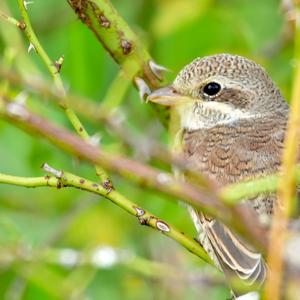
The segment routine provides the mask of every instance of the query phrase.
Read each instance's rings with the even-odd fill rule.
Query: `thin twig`
[[[1,19],[8,22],[13,25],[16,26],[21,29],[24,30],[26,25],[25,24],[24,22],[21,22],[10,16],[9,16],[0,10],[0,19]]]
[[[19,7],[25,26],[24,31],[30,43],[34,48],[37,53],[47,68],[53,79],[56,87],[60,92],[63,99],[66,95],[63,83],[60,76],[60,65],[59,70],[56,62],[51,61],[48,55],[40,43],[35,33],[31,24],[29,16],[23,0],[18,0]],[[79,136],[85,140],[90,140],[90,136],[79,119],[74,111],[66,105],[65,100],[60,103],[63,107],[66,115]],[[97,175],[103,184],[112,185],[111,180],[103,168],[98,165],[95,166]]]
[[[287,238],[287,229],[289,218],[294,212],[296,205],[296,170],[297,172],[296,166],[299,154],[300,118],[300,65],[299,61],[300,39],[300,32],[299,23],[295,20],[296,31],[295,42],[295,60],[297,61],[292,92],[291,107],[287,132],[285,139],[285,147],[283,152],[282,167],[282,175],[279,179],[278,198],[278,204],[275,209],[270,236],[270,244],[268,254],[268,263],[270,270],[270,274],[265,286],[264,299],[267,300],[277,300],[281,299],[282,293],[284,265],[283,259],[284,249],[284,245]],[[294,14],[299,18],[299,11],[295,8]]]
[[[204,249],[200,245],[198,242],[188,237],[172,226],[154,215],[114,190],[109,191],[97,183],[64,171],[57,170],[51,167],[47,164],[44,164],[42,169],[54,176],[48,176],[31,178],[25,177],[18,177],[0,173],[0,183],[6,183],[26,187],[38,187],[47,186],[56,188],[73,187],[99,195],[109,200],[130,214],[136,217],[141,225],[146,225],[168,236],[172,239],[176,241],[188,250],[213,266],[214,264]]]

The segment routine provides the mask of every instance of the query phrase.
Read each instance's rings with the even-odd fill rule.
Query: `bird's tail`
[[[235,296],[240,295],[239,290],[244,291],[254,291],[259,289],[265,280],[267,273],[267,267],[261,254],[251,249],[224,225],[216,219],[211,219],[207,218],[201,213],[196,211],[191,208],[189,210],[196,227],[199,233],[200,241],[210,256],[215,262],[217,266],[221,268],[233,289]]]

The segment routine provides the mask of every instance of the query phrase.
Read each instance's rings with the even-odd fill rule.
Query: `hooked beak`
[[[168,87],[161,88],[156,90],[150,94],[148,96],[146,100],[155,103],[167,106],[173,106],[185,103],[192,100],[193,98],[186,96],[182,95],[175,90],[172,86],[166,86]]]

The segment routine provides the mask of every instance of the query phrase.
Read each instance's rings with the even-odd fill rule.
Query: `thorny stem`
[[[144,78],[151,87],[156,88],[159,86],[159,80],[152,71],[149,66],[149,62],[152,58],[134,32],[130,29],[128,25],[111,4],[109,1],[95,0],[68,0],[68,2],[83,23],[89,27],[93,31],[97,38],[114,59],[125,71],[129,75],[131,79],[137,75]]]
[[[0,183],[6,183],[26,187],[39,187],[46,186],[58,188],[69,187],[77,188],[89,192],[99,195],[111,201],[125,211],[134,216],[137,217],[141,225],[146,225],[168,236],[180,244],[192,253],[196,255],[213,266],[214,264],[204,249],[200,245],[198,242],[186,236],[174,227],[161,220],[151,213],[147,211],[118,192],[114,190],[108,190],[97,183],[64,171],[59,171],[46,164],[44,164],[42,169],[54,176],[48,176],[31,178],[25,177],[18,177],[0,173]]]
[[[26,25],[24,31],[29,41],[33,46],[35,50],[47,68],[53,79],[56,87],[63,93],[64,89],[62,81],[56,67],[47,54],[40,43],[33,29],[26,9],[24,5],[24,1],[22,0],[18,0],[18,3],[19,7],[23,20],[24,24]]]
[[[66,95],[64,86],[60,76],[60,71],[55,63],[51,60],[46,52],[40,43],[35,33],[31,24],[29,16],[25,7],[23,0],[18,0],[19,7],[25,26],[24,31],[29,41],[33,46],[35,50],[47,68],[53,79],[56,87],[65,98]],[[87,141],[91,138],[74,111],[71,108],[67,107],[64,100],[61,104],[63,107],[67,117],[79,136],[80,136]],[[103,184],[113,185],[112,184],[111,180],[104,170],[99,165],[95,165],[97,177],[98,176]]]
[[[37,115],[30,112],[23,107],[16,107],[14,103],[7,103],[4,98],[0,103],[0,115],[6,120],[28,132],[40,135],[61,149],[95,164],[101,164],[107,169],[118,173],[132,181],[151,187],[178,198],[182,199],[207,213],[220,219],[246,237],[263,252],[266,246],[265,231],[259,224],[255,216],[248,210],[241,206],[229,207],[223,204],[218,200],[217,191],[203,189],[190,183],[177,180],[170,174],[162,172],[154,168],[130,159],[110,154],[90,145],[68,131],[53,124]]]
[[[265,287],[264,296],[264,300],[277,300],[281,299],[282,293],[284,266],[283,258],[285,242],[287,238],[287,228],[289,219],[293,214],[296,207],[297,192],[296,181],[297,170],[296,166],[299,154],[300,128],[300,63],[299,61],[300,57],[299,53],[300,49],[300,30],[298,20],[300,16],[299,8],[295,4],[294,11],[296,17],[294,22],[296,27],[295,35],[295,58],[297,62],[295,70],[292,92],[289,121],[285,139],[285,145],[283,153],[282,166],[282,175],[279,179],[278,198],[278,206],[275,210],[271,229],[268,256],[268,263],[270,270],[270,274]]]
[[[83,23],[88,26],[90,30],[94,33],[103,46],[109,53],[116,62],[125,72],[128,79],[133,81],[139,90],[142,87],[138,87],[135,80],[137,77],[141,79],[145,82],[145,87],[149,86],[152,90],[158,88],[161,84],[161,72],[162,68],[154,63],[149,53],[141,41],[124,20],[108,0],[67,0],[70,5]],[[153,105],[161,122],[165,125],[167,125],[168,112],[163,106]]]

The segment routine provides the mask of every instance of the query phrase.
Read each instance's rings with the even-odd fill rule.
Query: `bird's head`
[[[210,128],[216,125],[234,122],[242,118],[249,118],[287,109],[286,103],[279,90],[267,74],[264,69],[254,62],[241,56],[226,54],[215,55],[197,59],[183,68],[177,76],[172,85],[155,91],[148,96],[148,100],[157,103],[170,106],[175,106],[180,115],[182,127],[192,130],[204,128]]]

